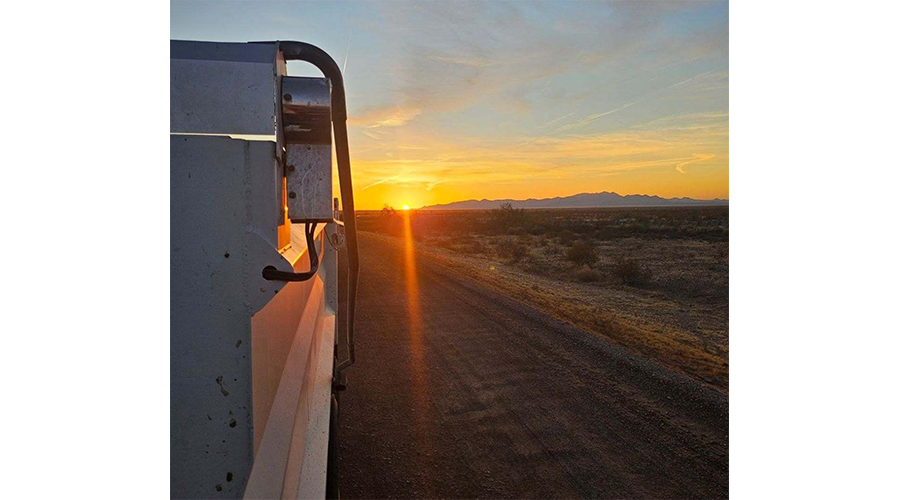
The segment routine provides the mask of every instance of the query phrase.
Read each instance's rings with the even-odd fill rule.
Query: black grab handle
[[[266,280],[275,281],[300,282],[309,280],[317,273],[319,262],[314,239],[315,229],[318,223],[306,223],[305,228],[307,247],[309,252],[310,266],[310,270],[306,272],[300,273],[281,271],[273,266],[266,266],[263,270],[263,276]]]

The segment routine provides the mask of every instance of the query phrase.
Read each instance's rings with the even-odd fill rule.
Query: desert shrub
[[[459,252],[463,253],[472,254],[483,254],[486,250],[485,246],[480,239],[476,238],[468,238],[462,240],[456,248]]]
[[[524,208],[517,209],[513,207],[511,203],[504,203],[497,209],[491,210],[489,215],[490,227],[495,231],[501,233],[509,233],[514,230],[523,234],[525,226],[528,226],[529,220],[528,215]]]
[[[586,265],[592,268],[598,258],[595,248],[591,245],[582,241],[578,241],[573,244],[567,252],[565,259],[579,266]]]
[[[641,263],[635,259],[629,258],[617,258],[613,270],[614,275],[620,279],[623,284],[632,286],[647,285],[652,278],[652,272]]]
[[[565,230],[560,231],[558,235],[559,240],[560,244],[568,246],[572,244],[575,239],[575,233],[567,229],[563,229]]]
[[[403,230],[402,220],[400,216],[392,206],[384,205],[377,222],[376,231],[393,236],[402,236]]]
[[[519,264],[521,269],[529,273],[537,275],[548,275],[548,267],[541,260],[537,259],[528,259]]]
[[[528,253],[526,246],[517,240],[514,239],[502,245],[498,249],[498,254],[503,258],[508,260],[512,263],[521,261]]]
[[[582,269],[574,274],[575,280],[582,283],[595,282],[599,281],[601,276],[596,270],[590,269]]]

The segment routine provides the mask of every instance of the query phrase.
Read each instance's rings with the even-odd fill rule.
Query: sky
[[[470,199],[541,198],[605,191],[673,197],[728,198],[729,132],[728,95],[728,2],[611,2],[591,0],[539,2],[420,2],[400,1],[378,2],[221,2],[175,1],[171,3],[171,39],[222,41],[297,40],[320,46],[344,68],[355,200],[358,208],[413,207]],[[290,75],[319,76],[313,67],[299,62],[288,65]]]

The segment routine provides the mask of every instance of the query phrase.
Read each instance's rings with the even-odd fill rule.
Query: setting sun
[[[411,207],[407,204],[404,204],[402,207],[403,210],[409,210],[410,208]]]

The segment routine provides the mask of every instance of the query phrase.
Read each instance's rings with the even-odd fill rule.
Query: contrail
[[[368,185],[361,189],[360,192],[364,191],[376,185],[378,185],[398,178],[402,176],[404,174],[402,173],[389,177],[383,178]]]
[[[600,118],[617,112],[630,107],[646,100],[646,97],[624,105],[618,108],[604,112],[590,115],[579,121],[562,126],[555,130],[559,132],[587,125],[595,121]]]
[[[347,62],[349,57],[350,44],[352,37],[352,29],[349,33],[347,47],[343,64],[341,72],[345,75],[346,73]]]
[[[683,81],[676,83],[664,88],[663,90],[667,90],[684,84],[706,75],[712,73],[717,70],[710,70],[694,76]]]

